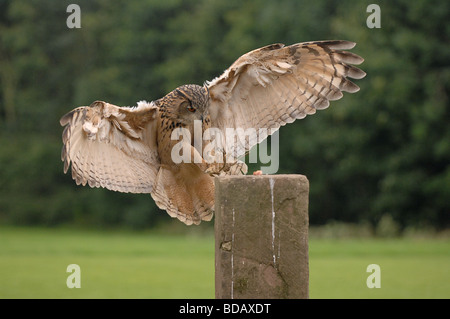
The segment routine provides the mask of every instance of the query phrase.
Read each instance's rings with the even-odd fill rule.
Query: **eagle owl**
[[[182,85],[158,100],[150,102],[141,101],[134,107],[121,107],[101,101],[94,102],[89,106],[78,107],[62,117],[60,123],[64,127],[62,157],[65,174],[71,164],[73,179],[79,184],[106,188],[115,191],[137,193],[150,193],[158,206],[170,215],[189,225],[211,220],[214,208],[214,176],[228,174],[246,174],[246,164],[238,160],[256,144],[284,125],[328,107],[329,101],[341,99],[343,92],[357,92],[360,88],[347,78],[362,79],[366,73],[354,66],[364,62],[360,56],[344,50],[352,49],[356,44],[348,41],[317,41],[290,45],[274,44],[251,51],[238,58],[222,75],[203,85]],[[222,134],[209,154],[216,160],[206,160],[203,152],[210,143],[197,143],[195,135],[196,127],[202,134],[212,127],[223,132],[227,129],[254,129],[254,136],[248,136],[243,140]],[[176,130],[183,130],[195,138],[173,138]],[[190,160],[184,161],[174,158],[174,153],[187,155]],[[184,151],[178,153],[173,151],[176,146]]]

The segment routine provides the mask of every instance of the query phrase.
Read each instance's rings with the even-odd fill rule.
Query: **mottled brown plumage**
[[[214,207],[214,185],[212,176],[227,174],[246,174],[246,165],[237,160],[256,144],[283,125],[305,117],[329,106],[329,101],[340,99],[343,92],[356,92],[360,88],[347,78],[359,79],[365,76],[364,72],[350,64],[362,64],[363,59],[352,53],[345,51],[354,47],[354,43],[346,41],[323,41],[295,44],[287,47],[282,44],[275,44],[252,51],[239,58],[221,76],[202,86],[194,85],[181,86],[160,99],[149,103],[142,101],[135,107],[120,107],[104,102],[96,101],[89,106],[76,108],[61,118],[61,125],[65,126],[63,134],[63,147],[61,157],[64,162],[64,173],[72,164],[72,176],[77,184],[103,187],[120,192],[150,193],[158,206],[186,224],[198,224],[203,220],[211,220]],[[247,137],[247,143],[229,139],[223,134],[217,139],[219,146],[207,149],[214,143],[197,135],[195,123],[200,123],[200,132],[205,133],[214,128],[225,133],[227,128],[256,129],[254,134]],[[178,162],[173,152],[179,146],[188,151],[189,161]],[[187,131],[192,139],[184,138],[174,139],[172,133]],[[205,154],[211,155],[217,161],[210,161]],[[272,129],[259,132],[259,128]]]

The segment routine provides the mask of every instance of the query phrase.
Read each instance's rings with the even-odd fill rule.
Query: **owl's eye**
[[[187,106],[187,110],[191,112],[195,112],[196,110],[196,108],[192,106],[192,104],[190,101],[189,104]]]

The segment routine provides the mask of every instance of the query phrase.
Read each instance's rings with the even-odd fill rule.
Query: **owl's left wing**
[[[318,110],[327,108],[330,101],[339,99],[343,96],[342,92],[357,92],[360,88],[347,78],[359,79],[365,77],[366,73],[350,64],[358,65],[364,61],[360,56],[344,50],[352,49],[356,44],[348,41],[320,41],[300,43],[288,46],[281,44],[275,44],[260,48],[243,55],[235,62],[219,77],[205,84],[210,93],[210,105],[209,112],[211,120],[211,126],[222,130],[228,155],[237,158],[243,155],[256,144],[260,142],[273,133],[281,126],[314,113]],[[245,135],[243,140],[241,136],[228,135],[227,128],[236,130],[235,135]]]
[[[93,187],[103,187],[115,191],[137,193],[151,193],[160,165],[156,144],[156,133],[157,123],[155,119],[158,109],[152,103],[142,102],[138,103],[138,107],[131,108],[127,107],[120,107],[101,101],[96,101],[89,106],[79,107],[63,116],[60,121],[61,125],[65,127],[63,134],[63,145],[61,158],[64,163],[65,174],[71,164],[72,170],[72,176],[76,183]]]

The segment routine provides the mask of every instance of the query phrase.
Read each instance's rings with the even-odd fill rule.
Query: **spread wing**
[[[72,169],[72,176],[76,183],[93,187],[103,187],[114,191],[138,193],[151,193],[160,164],[156,144],[156,123],[155,119],[157,108],[152,103],[140,102],[137,107],[132,108],[126,107],[120,107],[104,102],[93,102],[90,107],[80,107],[75,109],[62,117],[60,121],[62,126],[66,126],[63,133],[63,145],[61,158],[64,163],[64,172],[66,173],[71,163]]]
[[[205,84],[209,90],[211,101],[209,111],[211,119],[211,126],[220,128],[224,134],[227,153],[235,158],[242,156],[252,147],[274,132],[281,126],[314,113],[318,110],[328,108],[329,101],[341,99],[343,92],[357,92],[360,88],[347,78],[361,79],[367,74],[351,64],[357,65],[363,62],[362,58],[353,53],[345,51],[353,48],[356,43],[345,41],[320,41],[300,43],[288,46],[281,44],[273,44],[250,52],[242,56],[227,69],[221,76]],[[235,128],[240,133],[238,137],[226,134],[226,128]]]

